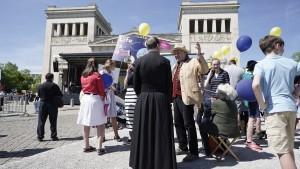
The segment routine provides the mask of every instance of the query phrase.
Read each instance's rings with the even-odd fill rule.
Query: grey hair
[[[222,93],[223,94],[225,94],[227,98],[231,100],[235,100],[237,96],[237,92],[236,91],[230,84],[226,83],[227,84],[222,84],[218,85],[217,91],[218,95]]]

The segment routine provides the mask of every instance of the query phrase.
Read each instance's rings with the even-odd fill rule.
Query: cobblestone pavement
[[[23,169],[42,168],[46,169],[59,168],[80,169],[84,168],[119,169],[129,169],[129,154],[130,146],[121,144],[123,142],[117,142],[113,140],[114,133],[110,130],[106,130],[106,137],[107,141],[103,144],[107,152],[104,156],[98,156],[96,152],[88,153],[83,153],[82,150],[83,143],[81,133],[81,126],[76,125],[78,107],[72,107],[66,106],[62,109],[59,109],[58,126],[58,133],[59,141],[50,141],[49,121],[46,125],[45,141],[40,143],[36,139],[36,133],[37,115],[30,112],[32,108],[29,104],[28,111],[31,115],[28,117],[22,117],[5,114],[7,115],[0,114],[0,169]],[[232,157],[226,156],[224,160],[218,162],[213,158],[207,158],[200,152],[199,159],[193,162],[188,163],[182,162],[184,155],[177,156],[178,169],[186,169],[217,168],[257,169],[272,168],[279,169],[280,165],[277,157],[269,151],[266,140],[258,140],[264,150],[256,151],[246,148],[242,139],[240,139],[234,144],[232,151],[239,157],[240,162],[235,161]],[[294,149],[297,166],[300,167],[300,149]],[[119,134],[124,140],[128,135],[128,131],[120,129]],[[295,144],[300,147],[300,130],[296,134]],[[96,141],[96,137],[91,137],[91,145],[95,145]],[[95,130],[92,129],[91,136],[96,135]],[[199,131],[197,130],[198,138],[200,138]],[[199,139],[199,146],[201,146],[201,140]],[[179,145],[176,143],[176,147]]]
[[[49,150],[63,146],[77,141],[82,140],[82,126],[76,124],[79,106],[71,107],[67,105],[59,110],[58,120],[57,125],[57,129],[59,141],[51,141],[50,136],[50,128],[49,117],[45,126],[45,137],[43,142],[37,141],[37,136],[36,132],[37,124],[37,119],[38,115],[33,111],[33,106],[31,102],[27,107],[27,111],[31,116],[22,116],[21,118],[19,113],[15,114],[9,113],[11,114],[0,114],[0,165],[27,157]],[[91,129],[91,136],[96,134],[95,130]],[[110,133],[111,129],[105,131]]]

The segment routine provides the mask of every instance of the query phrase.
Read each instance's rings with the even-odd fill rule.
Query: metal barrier
[[[0,113],[23,113],[19,116],[28,116],[29,114],[27,113],[26,106],[26,101],[27,97],[24,95],[5,95],[3,99],[3,107],[1,112]]]

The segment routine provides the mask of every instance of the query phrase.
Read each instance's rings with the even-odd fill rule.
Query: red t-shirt
[[[93,74],[86,77],[81,76],[81,81],[82,89],[83,93],[98,94],[101,96],[105,96],[104,85],[104,83],[102,77],[98,72],[94,72]]]

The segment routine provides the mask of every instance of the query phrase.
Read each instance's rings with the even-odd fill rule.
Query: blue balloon
[[[237,93],[240,98],[244,100],[252,102],[257,100],[256,99],[256,98],[253,91],[252,86],[252,79],[250,78],[246,79],[244,79],[238,82],[236,88]]]
[[[102,78],[104,82],[104,88],[107,89],[112,85],[113,81],[113,80],[112,76],[107,73],[103,73],[102,76]]]
[[[241,52],[243,52],[247,50],[251,47],[252,43],[252,40],[249,36],[245,35],[240,37],[239,38],[236,43],[237,49]]]

